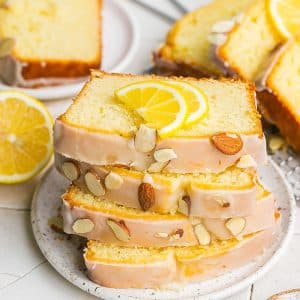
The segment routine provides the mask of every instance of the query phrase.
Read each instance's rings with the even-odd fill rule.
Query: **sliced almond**
[[[194,228],[194,232],[200,245],[206,246],[204,245],[209,245],[211,241],[211,237],[209,233],[203,224],[197,224]]]
[[[89,219],[79,219],[75,221],[72,227],[73,231],[78,234],[83,234],[88,233],[92,231],[94,227],[94,223]]]
[[[225,42],[227,38],[226,34],[222,33],[210,33],[207,38],[207,39],[212,45],[219,46],[225,43]]]
[[[101,196],[105,195],[105,189],[102,183],[102,181],[98,174],[93,170],[89,170],[85,175],[85,182],[88,189],[93,195],[97,196]]]
[[[189,219],[192,225],[196,225],[200,223],[201,223],[202,219],[200,217],[190,216]]]
[[[218,33],[226,33],[230,32],[233,27],[234,27],[235,23],[234,21],[230,20],[222,20],[224,21],[220,21],[214,24],[211,29],[211,32]]]
[[[217,149],[221,152],[227,155],[232,155],[236,154],[241,150],[243,146],[243,142],[241,138],[238,134],[226,133],[221,133],[214,135],[211,137],[211,141],[215,148]]]
[[[178,240],[183,237],[184,231],[183,229],[179,229],[175,230],[170,236],[169,234],[169,241],[174,241]]]
[[[256,162],[252,156],[247,154],[248,155],[245,155],[241,156],[241,157],[236,165],[239,168],[255,168],[257,167],[257,163]]]
[[[111,229],[114,233],[117,239],[123,242],[128,242],[130,239],[130,232],[125,223],[123,220],[117,221],[112,219],[108,219],[107,222],[107,224]]]
[[[118,174],[114,172],[110,172],[105,178],[105,186],[107,189],[114,190],[120,189],[124,181],[122,177]]]
[[[10,55],[14,47],[15,43],[14,39],[10,38],[5,38],[0,40],[0,58]]]
[[[164,238],[168,238],[169,236],[169,234],[164,232],[159,232],[155,234],[155,237]]]
[[[61,168],[62,168],[63,173],[67,179],[71,180],[69,181],[74,181],[78,179],[81,173],[79,165],[75,162],[67,161],[63,163]]]
[[[155,162],[150,165],[148,169],[149,172],[153,172],[154,173],[160,172],[168,165],[169,161],[165,162]]]
[[[151,175],[147,173],[145,173],[142,181],[144,182],[142,183],[146,183],[153,184],[153,179]]]
[[[217,195],[216,194],[213,198],[218,204],[219,205],[224,208],[226,208],[230,207],[230,204],[224,197]]]
[[[285,140],[280,136],[276,136],[274,135],[270,137],[268,144],[271,151],[274,152],[279,150],[283,148],[286,144]]]
[[[177,156],[174,150],[172,149],[159,149],[161,150],[156,150],[154,153],[154,157],[157,162],[163,162],[161,163],[167,162],[173,159],[177,158]]]
[[[150,128],[142,124],[136,133],[134,142],[135,148],[137,151],[145,153],[145,152],[149,152],[155,148],[157,135],[156,130],[152,128]]]
[[[183,196],[180,200],[179,198],[178,205],[178,212],[179,212],[187,216],[190,214],[191,203],[190,196],[187,195]]]
[[[245,218],[239,217],[234,217],[236,218],[232,218],[226,221],[225,225],[228,230],[229,230],[232,235],[236,237],[237,236],[243,231],[246,225],[246,221]]]
[[[138,189],[138,197],[141,208],[145,211],[149,210],[154,204],[155,202],[155,193],[154,189],[152,185],[148,183],[141,183]]]

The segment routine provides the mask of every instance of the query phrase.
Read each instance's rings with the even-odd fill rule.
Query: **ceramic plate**
[[[102,36],[103,46],[102,69],[111,72],[122,72],[130,62],[134,54],[137,47],[137,34],[136,27],[134,20],[128,12],[125,6],[120,1],[114,0],[105,0],[102,13],[103,19],[103,29]],[[73,96],[79,92],[83,85],[84,81],[82,81],[75,83],[50,87],[43,87],[34,89],[24,88],[13,88],[27,93],[39,99],[46,100],[64,98]],[[10,89],[13,87],[0,83],[0,90]]]
[[[216,299],[221,299],[229,296],[247,287],[265,274],[275,263],[280,257],[285,250],[291,237],[295,211],[293,196],[283,177],[279,168],[270,159],[269,164],[260,168],[261,178],[266,187],[273,191],[277,200],[278,205],[281,209],[282,219],[282,229],[278,237],[264,254],[251,263],[245,266],[217,278],[197,284],[189,284],[177,290],[131,289],[120,289],[106,288],[98,285],[89,280],[86,275],[82,257],[82,247],[85,241],[75,236],[69,236],[55,232],[49,227],[48,222],[49,218],[55,216],[60,206],[60,196],[66,189],[68,182],[52,168],[44,177],[39,186],[36,190],[32,204],[32,225],[35,237],[42,252],[55,269],[64,277],[75,285],[89,293],[104,299],[109,299],[113,300],[120,299],[181,299]]]

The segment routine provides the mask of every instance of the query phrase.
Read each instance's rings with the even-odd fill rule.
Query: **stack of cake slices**
[[[114,74],[92,71],[91,77],[64,115],[56,120],[54,131],[56,168],[71,184],[62,196],[62,211],[65,232],[88,238],[87,246],[83,254],[89,277],[100,285],[118,288],[136,288],[160,287],[173,283],[195,282],[218,276],[252,261],[267,248],[275,237],[280,217],[272,193],[266,190],[258,180],[257,166],[267,161],[265,142],[255,102],[255,90],[253,85],[236,80],[189,79],[184,78]],[[179,111],[184,111],[188,93],[184,93],[178,87],[186,85],[201,92],[205,100],[201,118],[190,123],[191,105],[184,118],[185,122],[170,131],[170,124],[162,129],[158,121],[163,115],[165,120],[170,117],[172,99],[166,96],[168,92],[185,101]],[[165,88],[164,93],[157,88]],[[165,103],[161,100],[165,96]]]

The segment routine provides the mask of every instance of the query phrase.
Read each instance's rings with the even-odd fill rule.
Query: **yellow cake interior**
[[[168,34],[165,45],[159,51],[161,56],[166,59],[177,62],[184,62],[184,63],[198,68],[205,73],[207,72],[211,74],[222,75],[221,71],[211,58],[211,46],[209,42],[208,37],[212,27],[216,22],[230,19],[243,10],[253,1],[251,0],[215,0],[210,3],[197,9],[186,15],[178,21],[177,21]]]
[[[101,72],[94,71],[90,80],[67,111],[61,118],[61,120],[73,126],[87,129],[93,131],[111,134],[115,133],[123,136],[130,137],[134,134],[139,126],[143,121],[137,114],[119,102],[114,95],[115,91],[119,88],[135,82],[153,79],[164,81],[168,81],[168,79],[162,77],[148,76],[139,76],[119,74],[108,74]],[[224,80],[220,81],[209,79],[196,80],[190,79],[177,79],[178,80],[187,81],[201,88],[208,98],[209,111],[206,117],[194,124],[178,130],[173,137],[206,137],[218,132],[223,132],[243,134],[262,134],[260,116],[256,109],[255,100],[254,86],[250,84],[232,80]]]
[[[273,49],[280,43],[281,39],[273,25],[267,13],[265,6],[265,1],[258,0],[253,2],[253,3],[244,13],[239,24],[234,27],[232,31],[228,34],[226,42],[218,48],[218,54],[221,59],[229,64],[230,68],[243,78],[249,80],[255,80],[255,79],[259,72],[261,67],[270,54]]]
[[[0,7],[0,38],[13,38],[16,42],[14,52],[14,56],[21,60],[28,61],[41,61],[45,60],[60,61],[72,61],[97,62],[100,57],[100,1],[96,0],[41,0],[37,1],[27,0],[11,0],[2,2],[7,2]]]

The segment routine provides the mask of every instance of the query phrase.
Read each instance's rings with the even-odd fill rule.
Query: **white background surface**
[[[27,183],[15,185],[0,185],[0,299],[10,300],[29,299],[55,300],[66,299],[95,299],[69,283],[53,270],[39,251],[33,237],[30,222],[30,202],[33,190],[38,178],[36,178]],[[300,288],[300,208],[297,207],[298,216],[293,240],[288,251],[268,274],[262,279],[242,293],[230,298],[230,300],[262,300],[275,293],[284,290],[295,288]],[[151,51],[157,47],[163,40],[169,28],[170,24],[139,7],[130,0],[119,0],[127,4],[131,13],[136,19],[141,40],[139,41],[138,50],[127,71],[133,73],[140,73],[151,65]],[[142,0],[177,18],[181,15],[167,0]],[[70,103],[70,99],[47,102],[48,108],[55,117],[64,111]],[[202,3],[208,1],[192,0],[180,0],[189,9],[197,7]]]

